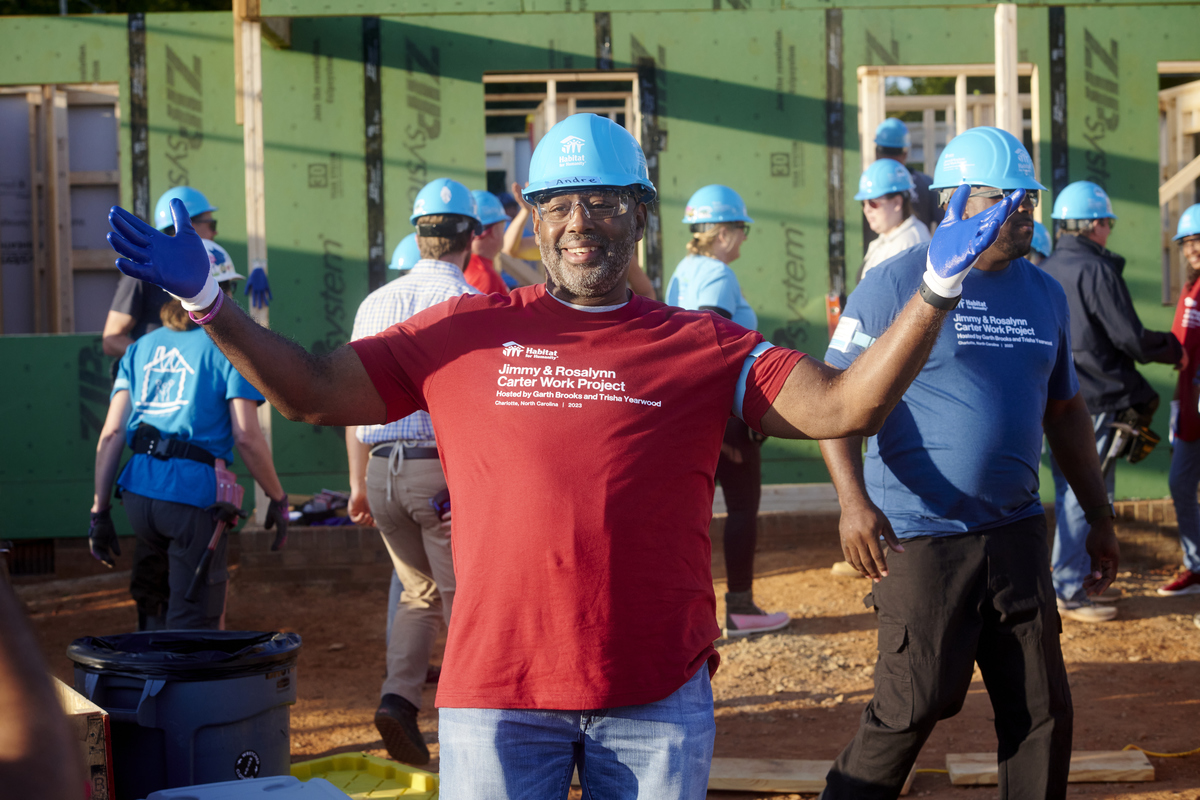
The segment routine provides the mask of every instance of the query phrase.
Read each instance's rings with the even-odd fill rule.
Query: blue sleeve
[[[721,265],[715,269],[706,272],[698,282],[695,301],[698,308],[711,307],[719,308],[727,312],[731,317],[738,308],[741,297],[740,287],[736,278],[728,267]]]
[[[1049,380],[1048,395],[1051,400],[1069,400],[1079,392],[1079,385],[1073,361],[1070,331],[1070,311],[1064,294],[1060,288],[1056,300],[1059,330],[1056,361]]]
[[[238,398],[252,400],[260,404],[265,401],[264,396],[230,364],[226,384],[226,400]]]
[[[825,355],[825,361],[841,369],[846,368],[885,331],[899,311],[897,299],[900,295],[894,281],[884,277],[893,275],[890,271],[876,269],[868,272],[849,296]]]
[[[132,393],[133,383],[133,372],[132,357],[134,349],[134,345],[130,345],[119,361],[118,370],[110,395],[110,400],[119,391],[126,390]]]

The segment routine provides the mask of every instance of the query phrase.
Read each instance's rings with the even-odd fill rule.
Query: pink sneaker
[[[1172,581],[1156,590],[1158,595],[1171,596],[1191,594],[1200,594],[1200,573],[1185,569]]]
[[[725,597],[727,606],[725,633],[727,638],[735,638],[782,629],[790,623],[790,616],[785,612],[767,613],[753,604],[752,593],[748,592],[727,593]]]

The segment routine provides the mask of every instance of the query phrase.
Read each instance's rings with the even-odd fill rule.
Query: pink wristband
[[[187,312],[190,319],[195,323],[202,326],[207,324],[213,320],[223,306],[224,292],[218,292],[217,298],[211,310],[203,317],[197,318],[191,310]]]

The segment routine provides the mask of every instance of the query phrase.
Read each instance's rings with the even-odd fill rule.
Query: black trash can
[[[296,702],[296,663],[302,639],[296,633],[191,630],[147,632],[77,639],[68,647],[68,655],[75,664],[75,688],[110,714],[116,800],[138,800],[157,790],[238,779],[288,775],[290,766],[290,706]]]

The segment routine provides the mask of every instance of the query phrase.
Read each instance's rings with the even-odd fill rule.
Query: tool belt
[[[188,442],[164,437],[159,430],[150,425],[142,423],[135,432],[131,446],[133,453],[147,455],[163,460],[178,458],[196,461],[211,467],[215,465],[216,457],[204,449]]]
[[[392,442],[376,445],[371,450],[369,454],[373,457],[390,458],[397,447],[401,447],[403,459],[437,459],[439,455],[436,447],[418,446],[407,446]]]

